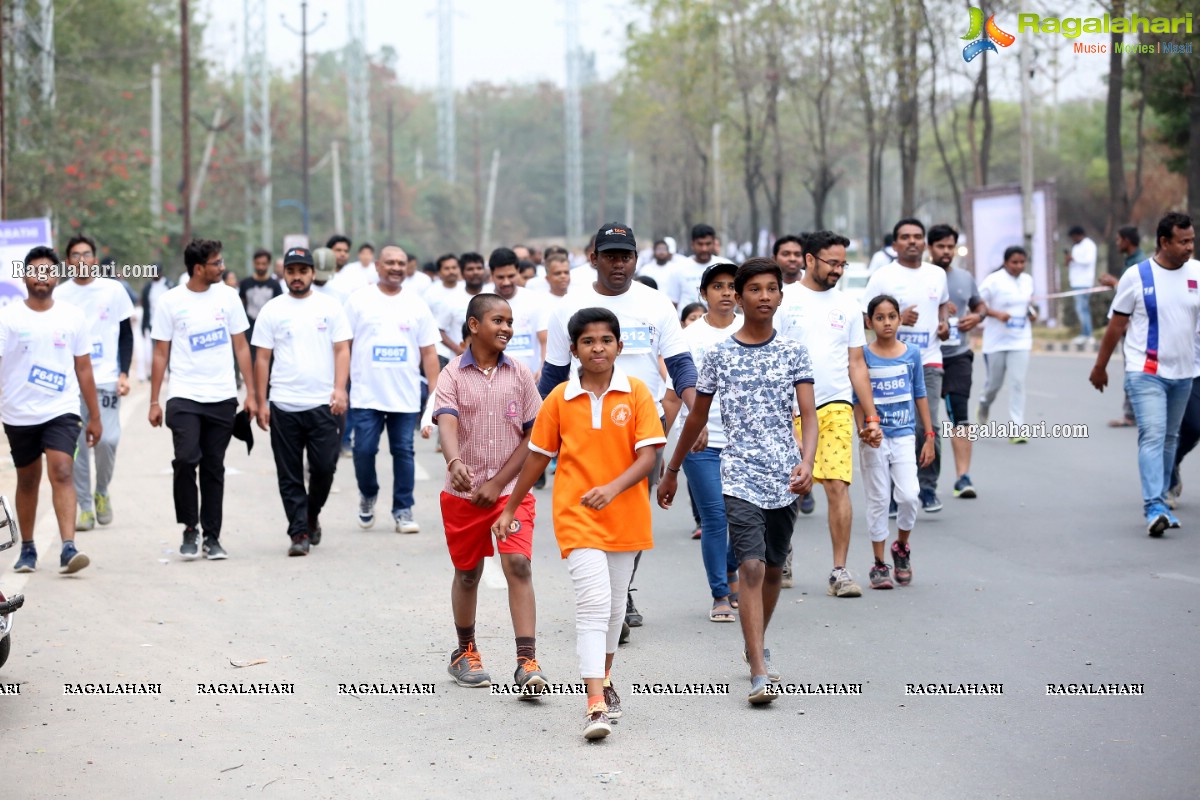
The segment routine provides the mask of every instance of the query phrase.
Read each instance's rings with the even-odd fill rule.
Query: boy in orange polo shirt
[[[629,377],[614,365],[622,349],[619,320],[610,310],[586,307],[573,315],[567,323],[572,352],[582,367],[547,396],[533,428],[529,457],[501,515],[491,528],[499,541],[521,531],[522,524],[513,522],[520,504],[555,455],[558,459],[553,495],[554,530],[562,555],[567,560],[576,598],[577,652],[588,695],[584,737],[592,740],[611,734],[610,720],[621,716],[620,700],[612,685],[610,673],[624,618],[627,590],[637,552],[653,548],[647,478],[654,466],[656,449],[667,443],[652,395],[643,382]]]
[[[470,342],[468,349],[447,364],[435,392],[433,405],[447,465],[447,477],[440,499],[447,544],[455,570],[450,597],[459,647],[451,653],[448,671],[459,685],[474,689],[492,685],[475,644],[475,630],[478,584],[483,572],[484,559],[493,555],[490,528],[503,509],[529,451],[527,445],[541,401],[529,369],[504,354],[512,332],[512,311],[508,303],[496,294],[482,293],[471,299],[466,311]],[[543,692],[547,683],[535,658],[535,601],[531,568],[532,538],[535,512],[534,497],[524,495],[514,510],[521,530],[499,542],[500,559],[508,586],[510,611],[516,640],[517,666],[514,678],[524,700]]]

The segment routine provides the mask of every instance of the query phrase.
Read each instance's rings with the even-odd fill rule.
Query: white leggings
[[[605,659],[607,654],[616,652],[625,614],[628,588],[634,567],[635,552],[607,552],[590,548],[574,549],[566,560],[576,595],[576,615],[577,651],[581,678],[603,678],[605,674]]]
[[[900,530],[913,530],[918,509],[919,489],[914,435],[906,435],[892,438],[885,435],[879,448],[872,448],[864,444],[860,444],[860,455],[866,500],[867,527],[873,542],[886,541],[889,531],[888,517],[889,497],[889,486],[894,484],[893,495],[898,507],[897,525]]]

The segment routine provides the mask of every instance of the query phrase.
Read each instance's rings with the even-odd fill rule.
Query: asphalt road
[[[950,498],[951,461],[943,465],[943,513],[920,515],[913,537],[913,586],[847,600],[825,596],[830,556],[823,497],[795,531],[797,587],[785,591],[768,639],[786,684],[861,684],[861,694],[788,696],[765,708],[749,708],[739,626],[711,624],[699,550],[685,506],[655,513],[656,549],[643,558],[635,596],[647,622],[619,652],[613,673],[627,710],[609,739],[591,745],[581,738],[583,698],[562,695],[528,703],[454,685],[444,669],[455,642],[449,607],[451,568],[436,515],[442,463],[428,442],[419,443],[418,536],[357,528],[352,465],[343,459],[324,519],[325,540],[309,558],[289,558],[268,439],[261,434],[252,456],[235,440],[227,457],[226,562],[180,562],[171,498],[169,433],[148,428],[144,387],[131,398],[112,494],[117,521],[78,538],[94,565],[73,578],[56,574],[46,489],[38,527],[44,568],[27,579],[3,568],[0,588],[25,592],[28,605],[17,614],[12,658],[0,672],[0,696],[4,783],[20,797],[448,797],[479,793],[492,797],[937,797],[1174,798],[1200,795],[1196,753],[1200,648],[1200,465],[1195,458],[1184,467],[1183,529],[1157,541],[1144,535],[1135,459],[1136,432],[1105,427],[1120,407],[1120,387],[1100,397],[1086,382],[1090,359],[1064,355],[1033,358],[1028,420],[1089,425],[1088,439],[978,442],[972,474],[981,496],[972,502]],[[540,517],[535,542],[539,658],[552,683],[575,684],[573,596],[546,517]],[[491,568],[480,591],[478,642],[494,679],[510,677],[514,650],[502,575]],[[1047,684],[1144,684],[1141,696],[1047,696]],[[632,683],[728,685],[728,695],[632,695]],[[906,684],[1003,684],[1000,695],[907,695]],[[198,683],[292,684],[290,695],[198,694]],[[160,684],[154,695],[66,694],[65,684]],[[871,553],[860,512],[855,522],[851,568],[864,584]],[[401,684],[432,693],[382,696],[338,693],[347,684]],[[12,465],[0,471],[0,491],[13,495]],[[549,512],[549,490],[537,494],[541,511]],[[1005,420],[1006,393],[992,415]]]

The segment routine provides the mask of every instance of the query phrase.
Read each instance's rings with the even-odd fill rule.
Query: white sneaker
[[[404,509],[397,512],[394,517],[395,531],[399,533],[412,534],[418,533],[420,529],[418,524],[413,518],[412,509]]]

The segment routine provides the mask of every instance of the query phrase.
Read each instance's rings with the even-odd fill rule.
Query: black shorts
[[[10,445],[10,449],[14,465],[18,468],[23,468],[39,460],[46,450],[53,450],[66,453],[74,457],[83,423],[81,417],[76,414],[65,414],[40,424],[28,426],[16,426],[4,424],[4,429]]]
[[[768,567],[783,567],[788,554],[795,522],[798,515],[799,497],[787,506],[776,509],[764,509],[746,501],[726,494],[724,498],[730,542],[740,563],[755,560],[764,561]]]
[[[942,396],[945,400],[947,415],[953,425],[957,426],[969,423],[968,400],[972,385],[973,361],[974,352],[969,350],[961,354],[944,359],[943,367],[944,373],[942,388]]]

